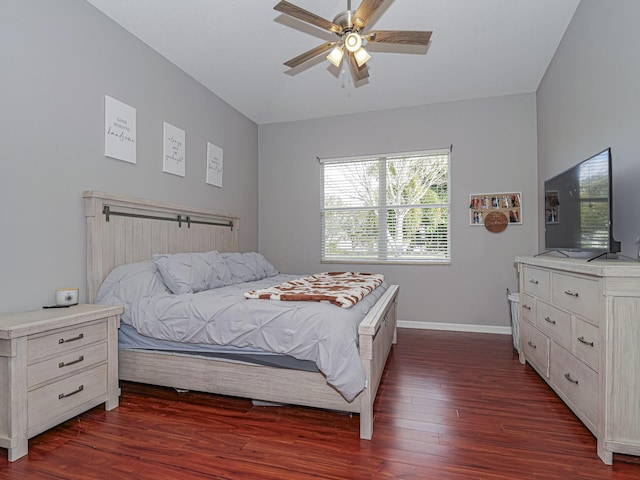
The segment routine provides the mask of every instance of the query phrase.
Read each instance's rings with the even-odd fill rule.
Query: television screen
[[[545,182],[545,206],[544,210],[545,238],[545,250],[582,251],[606,253],[616,253],[620,251],[620,243],[613,240],[612,227],[612,195],[611,150],[606,149],[566,171],[550,179]]]

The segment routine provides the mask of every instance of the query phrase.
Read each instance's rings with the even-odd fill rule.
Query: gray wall
[[[548,69],[537,92],[539,176],[538,190],[542,200],[543,181],[607,147],[612,147],[614,188],[614,233],[616,240],[621,241],[623,255],[636,258],[638,254],[638,242],[640,235],[640,76],[638,21],[640,17],[640,3],[636,0],[582,0]],[[544,225],[539,221],[539,249],[543,248]]]
[[[338,269],[352,269],[383,272],[389,282],[399,284],[401,291],[399,317],[406,325],[430,327],[447,324],[447,328],[467,328],[487,331],[504,330],[510,321],[505,289],[517,290],[516,271],[513,264],[515,256],[536,253],[537,216],[536,137],[535,94],[528,94],[420,107],[316,120],[259,126],[259,249],[283,272],[299,273]],[[333,157],[409,151],[447,147],[453,143],[451,178],[452,200],[452,265],[417,266],[379,265],[327,265],[319,262],[320,242],[320,168],[316,157]],[[482,227],[469,226],[468,202],[470,193],[521,191],[523,195],[523,225],[512,225],[500,234],[492,234]]]
[[[258,209],[257,130],[256,125],[83,0],[4,1],[0,22],[0,129],[2,136],[0,187],[0,272],[0,314],[35,309],[54,302],[55,287],[80,287],[83,301],[86,275],[85,221],[81,193],[85,190],[96,190],[189,205],[237,214],[241,217],[240,250],[257,250]],[[137,108],[137,165],[104,157],[104,94]],[[162,172],[162,121],[168,122],[186,131],[186,176],[182,178]],[[205,151],[207,140],[224,148],[224,184],[222,189],[205,184]]]

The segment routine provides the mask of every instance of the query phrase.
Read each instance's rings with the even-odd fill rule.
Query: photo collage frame
[[[483,226],[485,219],[489,213],[496,212],[502,213],[507,219],[509,224],[522,224],[522,217],[521,213],[522,203],[522,197],[521,192],[504,192],[500,193],[470,194],[469,209],[470,214],[469,221],[470,225],[475,226]]]

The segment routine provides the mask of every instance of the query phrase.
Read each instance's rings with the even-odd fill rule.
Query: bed
[[[290,404],[356,413],[360,415],[360,438],[371,439],[373,432],[373,405],[389,352],[396,341],[396,314],[398,285],[386,285],[386,289],[373,300],[368,296],[371,303],[357,327],[358,353],[364,375],[364,387],[355,397],[348,400],[333,386],[327,382],[327,376],[315,369],[282,368],[265,363],[234,360],[182,350],[159,350],[121,347],[119,351],[119,376],[121,380],[248,398],[259,401]],[[202,253],[215,251],[232,254],[238,250],[239,217],[233,215],[201,209],[99,192],[88,191],[83,193],[87,226],[87,302],[94,302],[100,287],[111,271],[120,266],[153,260],[154,254]],[[268,300],[248,300],[247,302],[299,303]],[[330,305],[336,312],[340,307]]]

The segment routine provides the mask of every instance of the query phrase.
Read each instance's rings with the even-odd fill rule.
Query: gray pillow
[[[234,283],[239,283],[259,280],[276,275],[280,272],[270,263],[266,260],[264,256],[256,252],[239,253],[235,252],[233,253],[222,253],[221,256],[229,269]]]
[[[154,254],[153,260],[163,278],[165,283],[174,294],[195,293],[206,290],[222,287],[233,283],[231,272],[217,251],[199,253]]]
[[[153,261],[149,260],[119,266],[113,269],[104,280],[97,293],[95,303],[106,305],[123,305],[125,310],[122,316],[123,320],[128,319],[131,305],[146,297],[171,293],[165,284]]]

